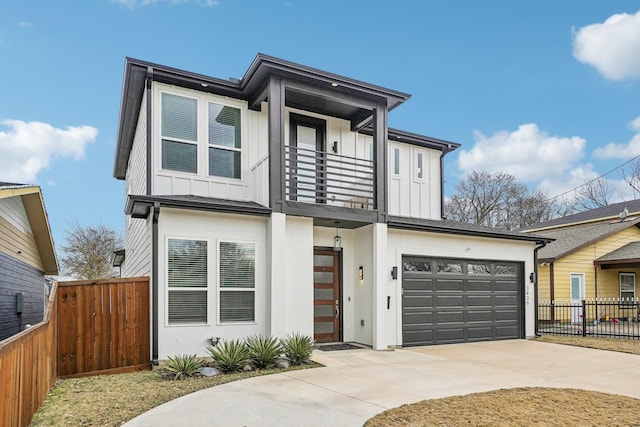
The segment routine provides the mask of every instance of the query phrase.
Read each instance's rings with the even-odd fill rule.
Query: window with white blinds
[[[207,323],[207,289],[208,283],[207,260],[207,242],[199,240],[168,239],[167,257],[168,273],[167,283],[168,291],[168,324],[184,324]]]
[[[162,165],[163,169],[185,172],[197,173],[197,99],[185,97],[167,93],[162,93],[161,104]]]
[[[239,322],[255,322],[255,243],[227,242],[220,241],[219,246],[219,315],[220,323]]]
[[[208,131],[209,153],[209,175],[230,178],[241,179],[241,113],[240,109],[209,102],[208,107]]]

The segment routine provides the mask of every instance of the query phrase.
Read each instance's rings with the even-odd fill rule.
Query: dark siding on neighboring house
[[[44,310],[44,273],[31,266],[0,252],[0,341],[23,330],[26,324],[34,325],[42,321]],[[24,293],[24,312],[20,315],[16,314],[16,295],[19,291]]]

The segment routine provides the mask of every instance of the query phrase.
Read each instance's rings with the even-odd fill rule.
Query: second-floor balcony
[[[339,155],[333,153],[292,146],[285,146],[285,194],[287,200],[307,203],[331,205],[331,206],[371,210],[375,208],[375,192],[374,169],[373,161],[359,158]]]

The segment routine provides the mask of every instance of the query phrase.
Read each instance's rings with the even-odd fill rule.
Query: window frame
[[[206,122],[207,130],[207,139],[206,143],[207,147],[207,164],[206,173],[208,177],[214,177],[217,179],[225,179],[237,181],[241,181],[243,178],[243,166],[242,168],[243,160],[244,134],[243,127],[244,119],[243,108],[214,100],[206,99],[206,112],[207,118]],[[212,104],[224,107],[233,108],[238,110],[240,115],[239,131],[240,133],[240,148],[214,144],[213,145],[209,139],[209,126],[210,128],[209,113],[211,104]],[[237,178],[211,174],[210,153],[210,148],[232,152],[237,152],[240,156],[240,176]]]
[[[427,181],[426,174],[427,152],[421,149],[414,149],[414,181],[419,183],[423,183]]]
[[[618,275],[619,299],[619,303],[620,307],[625,307],[634,306],[636,299],[636,286],[637,288],[636,280],[636,276],[634,272],[619,272]],[[632,293],[633,291],[632,301],[624,301],[623,303],[623,298],[622,293],[623,295],[622,284],[622,276],[633,277],[633,282]],[[628,293],[631,291],[624,291],[624,293]],[[623,297],[628,299],[629,297]]]
[[[391,168],[392,176],[396,177],[400,177],[402,173],[401,156],[401,148],[396,146],[392,146],[392,166]],[[397,167],[397,172],[396,169],[396,165]]]
[[[188,237],[165,236],[165,248],[164,252],[165,258],[165,293],[165,325],[168,327],[179,327],[206,326],[210,325],[210,284],[211,280],[210,261],[210,250],[211,242],[207,239]],[[170,287],[169,282],[169,240],[204,242],[206,245],[206,283],[204,287]],[[205,292],[206,312],[206,320],[202,322],[171,323],[169,319],[169,295],[171,291],[196,291]]]
[[[255,241],[251,241],[224,239],[218,239],[216,245],[217,254],[216,271],[217,279],[216,300],[216,320],[218,326],[233,325],[244,325],[257,324],[256,308],[257,306],[256,296],[257,292],[257,269],[258,245]],[[222,252],[220,248],[222,243],[247,244],[253,245],[254,251],[254,275],[253,288],[239,288],[221,287],[221,273],[220,269],[221,265],[221,256]],[[253,314],[253,320],[239,321],[221,321],[221,293],[226,291],[232,291],[253,292],[254,297]]]
[[[172,173],[192,175],[198,175],[200,170],[199,164],[200,130],[200,101],[198,97],[185,95],[184,93],[178,93],[160,89],[158,115],[159,113],[159,127],[158,131],[159,135],[159,150],[160,155],[159,162],[159,170]],[[165,137],[162,132],[163,126],[163,114],[162,110],[163,104],[163,94],[190,99],[196,102],[196,141],[173,137]],[[164,140],[171,142],[193,145],[196,149],[195,168],[195,172],[171,169],[165,168],[163,165],[163,155],[164,151],[163,144]]]

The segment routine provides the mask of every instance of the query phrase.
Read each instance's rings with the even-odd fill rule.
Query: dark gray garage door
[[[463,259],[446,259],[407,256],[403,258],[403,346],[424,345],[523,338],[523,315],[521,290],[523,286],[522,273],[522,264],[511,262],[467,260]]]

